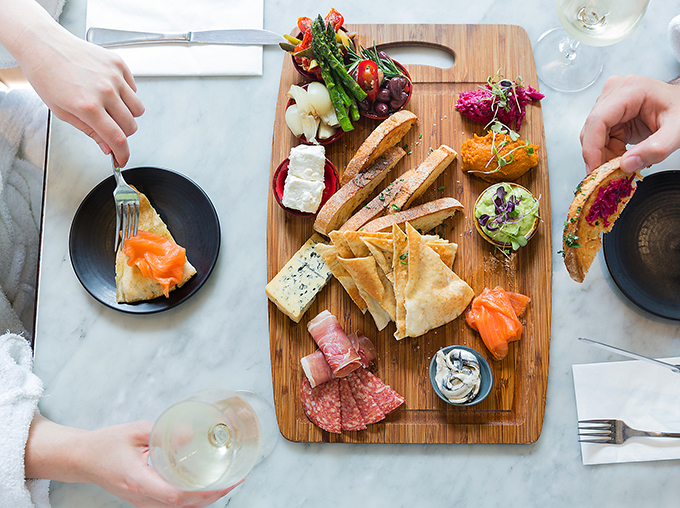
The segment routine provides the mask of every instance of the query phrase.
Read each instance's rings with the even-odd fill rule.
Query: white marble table
[[[175,169],[196,181],[212,197],[222,224],[222,251],[213,275],[199,293],[173,311],[147,316],[128,316],[100,305],[83,290],[71,267],[68,252],[69,224],[80,202],[93,186],[109,175],[109,161],[85,135],[55,119],[50,139],[36,337],[36,370],[47,387],[40,409],[56,422],[90,429],[137,419],[155,419],[166,406],[200,388],[213,385],[250,389],[272,397],[267,321],[265,233],[271,138],[275,102],[283,54],[276,47],[264,50],[264,76],[251,78],[137,79],[137,86],[147,109],[130,141],[132,156],[129,167],[151,165]],[[250,474],[242,487],[230,497],[229,506],[425,506],[445,503],[457,506],[621,506],[678,506],[680,484],[677,480],[678,461],[584,467],[576,439],[576,415],[571,365],[620,359],[577,342],[576,336],[588,336],[659,357],[680,355],[679,324],[653,318],[638,311],[613,288],[600,257],[581,286],[570,280],[559,256],[554,255],[552,338],[545,419],[541,438],[533,445],[309,445],[280,440],[270,457]],[[584,120],[608,75],[637,73],[667,80],[680,74],[665,33],[669,20],[679,11],[677,3],[655,0],[638,30],[626,40],[608,49],[604,74],[591,89],[575,94],[557,93],[541,85],[551,185],[553,245],[560,246],[562,223],[573,189],[584,173],[578,136]],[[553,2],[534,0],[425,1],[394,0],[388,4],[356,2],[335,5],[352,23],[504,23],[524,26],[534,43],[542,32],[558,24]],[[111,507],[125,504],[95,486],[52,483],[53,507]],[[331,8],[309,0],[294,3],[265,0],[264,29],[288,33],[299,16]],[[85,0],[69,0],[61,22],[81,37],[84,32]],[[655,169],[680,167],[679,153]]]

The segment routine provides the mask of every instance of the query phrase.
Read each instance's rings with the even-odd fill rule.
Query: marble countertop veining
[[[266,211],[272,128],[283,53],[273,46],[264,49],[264,76],[241,78],[139,78],[136,85],[147,109],[130,141],[132,156],[128,167],[150,165],[175,169],[197,182],[213,200],[222,225],[222,251],[213,275],[196,295],[171,312],[145,316],[124,315],[100,305],[82,289],[71,267],[68,252],[69,225],[81,199],[109,173],[109,161],[85,135],[55,118],[51,128],[36,335],[36,371],[46,385],[40,411],[60,423],[91,429],[137,419],[154,420],[165,407],[200,388],[213,385],[250,389],[272,398],[268,340],[266,285]],[[644,314],[627,301],[612,284],[600,254],[583,285],[572,282],[557,254],[553,255],[553,307],[549,381],[543,431],[538,441],[530,445],[335,445],[291,443],[281,438],[269,458],[255,469],[237,491],[214,505],[235,507],[310,506],[421,506],[445,503],[460,506],[570,506],[676,507],[680,498],[677,461],[584,467],[576,438],[576,414],[571,364],[620,359],[576,341],[577,336],[587,336],[657,357],[680,355],[680,324]],[[667,24],[680,10],[678,3],[654,0],[637,31],[620,43],[606,48],[605,71],[592,88],[573,94],[555,92],[540,83],[551,185],[553,246],[560,246],[562,225],[573,189],[584,173],[579,141],[579,132],[608,75],[640,74],[667,80],[680,74],[666,35]],[[497,23],[522,25],[534,44],[542,32],[558,24],[554,3],[536,0],[430,0],[418,3],[395,0],[387,3],[339,2],[333,5],[352,23]],[[94,485],[52,483],[51,501],[54,508],[86,506],[96,508],[127,505]],[[330,10],[331,4],[299,0],[291,10],[289,1],[265,0],[264,28],[286,34],[299,16]],[[80,37],[84,34],[86,0],[68,0],[61,22]],[[680,154],[675,154],[655,170],[680,167]]]

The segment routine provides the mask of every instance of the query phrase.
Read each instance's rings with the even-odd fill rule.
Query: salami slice
[[[373,398],[369,390],[361,381],[355,371],[348,375],[347,378],[354,398],[366,425],[371,424],[384,419],[385,415]]]
[[[352,393],[349,382],[346,378],[339,378],[340,391],[341,411],[341,426],[342,430],[355,431],[366,429],[366,425]]]
[[[301,387],[301,398],[304,411],[308,418],[315,424],[326,431],[334,433],[341,433],[340,397],[339,384],[337,378],[313,388],[308,379],[303,377]]]
[[[324,355],[334,375],[338,377],[344,377],[357,368],[361,366],[361,359],[337,320],[338,319],[326,310],[319,314],[308,323],[308,330]]]
[[[356,376],[360,379],[362,383],[370,392],[373,398],[380,408],[383,413],[388,414],[405,402],[404,397],[387,385],[379,378],[369,371],[363,368],[361,368],[355,371]]]

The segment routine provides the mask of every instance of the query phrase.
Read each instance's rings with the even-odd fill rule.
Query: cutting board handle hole
[[[407,67],[410,65],[424,65],[446,69],[453,67],[455,60],[455,54],[446,48],[433,47],[425,44],[409,43],[400,43],[394,45],[390,44],[378,47],[383,49],[390,57]]]

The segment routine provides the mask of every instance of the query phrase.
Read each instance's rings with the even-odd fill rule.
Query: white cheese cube
[[[291,148],[289,159],[290,161],[288,169],[288,174],[307,180],[324,182],[325,152],[323,145],[300,145],[295,147]]]
[[[282,200],[283,205],[288,208],[310,213],[314,213],[318,210],[325,186],[324,181],[312,181],[292,175],[289,172],[286,178]]]

